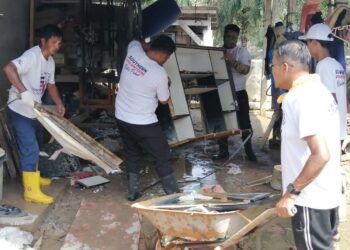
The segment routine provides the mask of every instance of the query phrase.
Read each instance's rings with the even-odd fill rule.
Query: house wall
[[[21,54],[28,48],[29,32],[29,0],[0,0],[0,13],[4,14],[0,18],[0,30],[2,34],[0,36],[0,81],[0,104],[4,104],[7,100],[8,95],[7,90],[10,85],[6,79],[2,70],[3,66],[8,62]]]

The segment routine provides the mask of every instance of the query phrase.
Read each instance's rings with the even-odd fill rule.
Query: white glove
[[[21,93],[20,92],[21,99],[25,104],[32,108],[34,107],[34,102],[33,95],[27,90],[25,91]]]

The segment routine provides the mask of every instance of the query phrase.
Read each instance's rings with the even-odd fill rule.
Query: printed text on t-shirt
[[[138,76],[144,76],[146,72],[147,74],[147,69],[146,69],[140,64],[131,56],[129,56],[126,61],[125,65],[125,69],[133,74],[133,75]]]

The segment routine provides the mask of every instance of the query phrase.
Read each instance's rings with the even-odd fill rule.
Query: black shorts
[[[332,230],[336,221],[336,216],[337,208],[324,210],[318,209],[313,209],[305,207],[300,206],[296,206],[297,210],[296,215],[292,217],[292,225],[295,242],[296,246],[298,250],[333,250],[333,234]]]

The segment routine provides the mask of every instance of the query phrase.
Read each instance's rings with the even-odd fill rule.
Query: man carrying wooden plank
[[[14,130],[19,148],[20,162],[22,172],[24,191],[24,200],[32,202],[46,204],[53,204],[53,198],[41,192],[40,185],[48,185],[52,182],[49,179],[41,178],[37,167],[39,159],[39,147],[38,140],[42,129],[40,124],[36,119],[33,108],[35,102],[41,103],[41,99],[47,87],[50,95],[57,107],[57,111],[60,116],[64,115],[65,109],[55,84],[54,76],[55,70],[55,64],[52,56],[58,51],[61,46],[62,38],[62,32],[56,25],[47,25],[41,29],[40,36],[40,45],[32,48],[26,51],[19,57],[13,60],[4,67],[4,71],[7,78],[12,85],[9,94],[8,107],[7,111],[10,122]]]
[[[336,213],[341,199],[340,149],[339,137],[340,133],[338,105],[329,91],[322,83],[318,74],[309,74],[309,68],[311,57],[306,45],[300,41],[284,41],[275,48],[272,63],[272,72],[278,87],[288,90],[288,94],[281,96],[282,102],[283,118],[281,130],[282,134],[281,156],[283,195],[276,207],[280,217],[292,217],[292,228],[297,249],[333,249],[333,231]],[[292,213],[295,205],[297,213]]]
[[[144,50],[144,48],[140,42],[135,40],[129,44],[127,54],[121,74],[118,93],[116,99],[116,116],[119,130],[124,146],[125,162],[128,179],[128,200],[133,201],[141,197],[140,188],[140,174],[139,160],[143,149],[156,158],[156,170],[161,180],[164,191],[168,194],[174,193],[179,191],[177,183],[170,162],[170,149],[166,137],[160,127],[155,111],[160,101],[163,104],[167,104],[170,98],[167,73],[162,66],[176,49],[175,45],[171,38],[165,35],[160,35],[151,42],[149,49]]]

